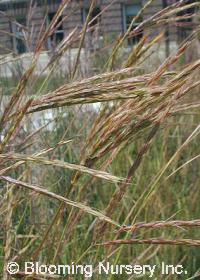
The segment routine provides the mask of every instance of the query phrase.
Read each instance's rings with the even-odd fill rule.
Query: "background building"
[[[0,3],[0,54],[13,52],[18,53],[23,53],[33,51],[36,45],[38,39],[45,27],[51,22],[62,0],[36,0],[32,1],[18,0],[15,1],[3,0]],[[118,0],[114,1],[106,0],[97,0],[96,5],[92,13],[94,20],[92,24],[96,26],[90,33],[87,40],[89,48],[97,48],[99,43],[95,38],[104,38],[111,39],[126,31],[132,19],[144,5],[147,0]],[[81,28],[86,18],[90,4],[90,1],[85,0],[81,1],[72,0],[60,19],[60,25],[55,31],[53,35],[48,38],[46,49],[53,48],[76,27]],[[127,44],[131,45],[137,42],[145,33],[151,36],[155,35],[161,31],[165,32],[166,38],[166,44],[184,39],[192,28],[191,19],[186,19],[183,24],[167,26],[164,30],[161,26],[153,29],[153,33],[148,34],[148,27],[135,37],[128,39]],[[142,15],[135,24],[142,20],[150,17],[157,12],[168,5],[176,2],[176,0],[154,0],[150,6],[144,11]],[[194,11],[192,10],[183,12],[185,13]],[[96,17],[100,12],[100,16]]]

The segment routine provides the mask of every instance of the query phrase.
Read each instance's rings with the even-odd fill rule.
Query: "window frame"
[[[26,44],[24,35],[23,30],[23,26],[26,26],[27,20],[26,16],[27,15],[17,16],[16,20],[11,22],[11,33],[13,34],[12,39],[12,44],[14,52],[18,54],[23,54],[28,52],[28,49]],[[20,49],[18,47],[18,41],[24,42],[23,43],[24,50],[20,51]],[[25,24],[20,22],[20,21],[24,20],[25,22]],[[22,26],[20,31],[20,26],[19,28],[18,24]]]
[[[87,15],[89,11],[89,7],[82,7],[81,11],[82,23],[83,24],[85,23],[87,16]],[[102,6],[99,5],[95,6],[92,12],[96,9],[100,10],[99,11],[94,17],[91,17],[91,20],[95,17],[100,13],[101,13],[101,7]],[[100,23],[101,21],[101,14],[97,19],[98,22],[91,25],[94,26]]]
[[[48,37],[47,42],[47,46],[48,50],[51,50],[57,46],[64,38],[65,32],[63,26],[63,15],[61,15],[59,20],[58,23],[62,23],[60,25],[57,29],[56,28],[52,35]],[[47,26],[49,26],[56,13],[57,12],[48,12],[47,17]],[[57,41],[56,38],[57,34],[62,34],[62,39],[61,41]],[[54,46],[52,46],[52,43],[54,40],[52,40],[52,36],[53,37],[55,36],[55,41],[56,45]],[[53,17],[50,19],[49,15],[52,14],[53,14]],[[59,29],[59,28],[61,25],[62,29]]]
[[[122,6],[122,24],[124,34],[127,30],[128,30],[129,26],[127,23],[127,17],[126,8],[129,6],[133,6],[135,5],[140,6],[140,9],[138,9],[137,13],[133,15],[132,16],[132,20],[133,18],[133,17],[137,16],[138,13],[142,7],[141,2],[138,0],[133,3],[129,4],[130,3],[123,3]],[[133,37],[134,38],[129,38],[128,40],[128,44],[129,46],[137,44],[143,35],[144,34],[139,34]],[[134,27],[138,26],[140,22],[138,22],[136,21],[133,26]],[[142,17],[141,15],[140,19]],[[142,31],[141,33],[143,33]],[[138,40],[137,38],[138,36]]]
[[[187,38],[194,28],[194,20],[192,16],[191,18],[183,19],[181,19],[177,21],[178,25],[177,36],[179,41],[185,40]],[[177,16],[192,15],[194,15],[197,8],[198,7],[192,7],[178,13],[177,12]],[[184,4],[191,4],[195,2],[194,0],[189,0]],[[179,25],[180,23],[180,27]],[[182,27],[181,25],[182,23]]]

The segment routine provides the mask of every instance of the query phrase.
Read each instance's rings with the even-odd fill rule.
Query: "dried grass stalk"
[[[181,220],[169,221],[158,221],[147,223],[136,223],[135,225],[131,226],[125,226],[121,228],[118,232],[122,232],[127,231],[133,232],[140,229],[156,229],[172,227],[180,228],[183,227],[200,227],[200,220],[198,219],[194,220],[186,221]]]
[[[124,244],[128,245],[135,244],[145,244],[162,245],[170,245],[174,246],[174,245],[193,246],[200,246],[200,240],[186,239],[179,239],[171,240],[160,238],[153,238],[151,239],[130,239],[109,241],[102,244],[100,244],[105,246],[116,245],[120,245]]]
[[[77,208],[96,217],[101,220],[104,220],[116,226],[119,226],[119,224],[110,219],[100,212],[97,211],[93,209],[88,206],[81,203],[72,201],[62,196],[49,191],[43,187],[30,184],[17,180],[7,176],[0,176],[0,179],[15,185],[16,186],[25,188],[35,192],[57,200],[65,204],[65,205],[69,205]]]

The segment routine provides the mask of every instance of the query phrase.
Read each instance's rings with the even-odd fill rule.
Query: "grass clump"
[[[37,65],[47,40],[59,23],[58,19],[67,5],[67,1],[63,1],[51,23],[41,35],[34,52],[30,54],[30,64],[16,80],[2,79],[3,88],[1,102],[0,129],[1,133],[0,150],[0,186],[1,240],[0,240],[2,279],[27,278],[23,270],[12,276],[7,273],[6,268],[9,261],[17,261],[22,268],[25,261],[39,261],[44,264],[64,264],[77,263],[92,264],[93,268],[97,267],[98,263],[106,260],[114,264],[153,264],[160,267],[162,260],[167,263],[182,264],[188,271],[188,279],[198,279],[199,271],[199,190],[199,89],[200,57],[195,58],[186,63],[187,55],[194,44],[198,44],[198,28],[158,65],[153,63],[151,69],[145,66],[151,58],[151,51],[155,45],[165,40],[162,33],[151,39],[144,37],[126,54],[122,53],[128,37],[135,36],[144,28],[151,30],[158,24],[164,27],[170,23],[180,21],[179,12],[190,7],[199,7],[198,1],[191,4],[179,1],[169,6],[133,28],[128,29],[126,33],[111,44],[112,52],[108,51],[107,46],[91,54],[90,63],[96,62],[100,52],[106,58],[103,67],[82,71],[82,53],[86,36],[90,29],[90,16],[94,3],[92,2],[86,22],[81,31],[76,29],[58,45],[52,54],[48,64],[38,74]],[[61,59],[72,46],[77,41],[79,46],[71,68],[61,72],[58,66]],[[158,270],[154,275],[155,279],[179,279],[177,275],[160,275]],[[56,275],[57,279],[83,279],[82,275],[66,276]],[[51,279],[50,275],[31,275],[32,279]],[[92,279],[105,279],[105,275],[94,274]],[[152,1],[148,1],[138,15],[143,12]],[[121,279],[132,279],[132,276],[120,275]],[[116,275],[109,275],[108,279],[117,279]],[[133,27],[137,17],[131,22]]]

